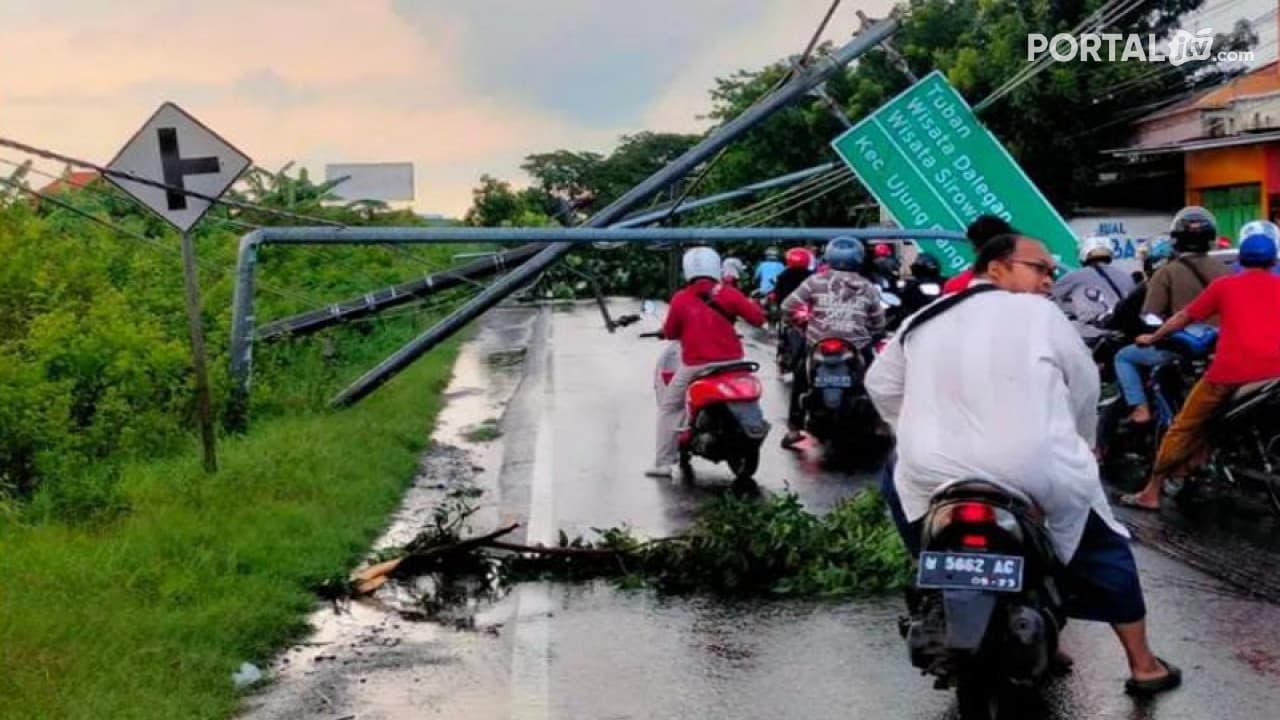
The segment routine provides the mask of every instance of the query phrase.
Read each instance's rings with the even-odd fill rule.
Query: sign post
[[[217,470],[216,439],[207,367],[207,355],[202,324],[201,303],[194,240],[191,231],[181,233],[186,305],[193,356],[196,402],[200,425],[205,470],[211,473]]]
[[[963,232],[978,215],[989,214],[1003,218],[1022,233],[1043,241],[1062,267],[1077,268],[1076,241],[1070,228],[999,142],[978,120],[966,102],[937,70],[891,100],[832,142],[832,147],[902,228],[939,229]],[[947,273],[955,273],[973,262],[972,249],[965,243],[938,239],[921,243],[934,249]]]
[[[181,234],[185,295],[193,357],[196,403],[201,431],[204,465],[207,472],[217,471],[216,436],[209,385],[195,242],[192,230],[213,204],[208,200],[188,195],[186,189],[208,197],[220,197],[250,165],[250,159],[174,104],[165,102],[107,166],[111,169],[162,183],[166,187],[157,187],[108,175],[108,179],[175,227]]]

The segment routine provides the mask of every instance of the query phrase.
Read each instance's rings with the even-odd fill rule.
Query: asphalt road
[[[954,700],[911,669],[895,627],[901,604],[896,598],[851,602],[726,602],[702,597],[672,598],[595,583],[573,585],[524,584],[499,598],[474,597],[433,621],[423,621],[418,598],[429,587],[395,586],[338,613],[324,605],[312,617],[316,635],[285,653],[272,666],[273,685],[246,700],[244,716],[255,719],[320,718],[622,719],[627,718],[952,718]],[[610,336],[593,304],[555,308],[502,308],[489,314],[459,360],[446,409],[419,479],[381,544],[401,543],[423,525],[443,492],[458,482],[473,482],[486,491],[474,523],[478,532],[514,519],[531,542],[553,542],[557,534],[627,523],[643,534],[661,536],[681,530],[699,501],[730,483],[727,468],[699,464],[695,487],[643,477],[653,453],[654,398],[651,377],[661,343],[635,337],[657,325],[656,317]],[[1270,718],[1280,712],[1280,608],[1248,595],[1247,581],[1221,582],[1172,555],[1137,545],[1156,650],[1186,671],[1186,687],[1152,702],[1138,703],[1122,694],[1125,663],[1108,627],[1074,622],[1066,631],[1063,647],[1077,659],[1077,670],[1048,689],[1040,717],[1184,720]],[[765,489],[792,488],[809,506],[819,510],[873,482],[870,477],[823,472],[812,458],[795,456],[776,447],[785,423],[786,389],[774,375],[770,348],[753,334],[748,352],[763,365],[766,414],[774,424],[758,477]],[[467,430],[489,419],[500,419],[501,439],[469,443]],[[1230,551],[1197,563],[1208,570],[1233,563]],[[639,302],[614,301],[614,312],[639,311]],[[1272,555],[1255,548],[1263,566]]]

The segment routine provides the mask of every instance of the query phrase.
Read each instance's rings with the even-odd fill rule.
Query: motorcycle
[[[779,377],[793,373],[803,367],[806,343],[805,331],[810,315],[809,308],[801,307],[792,313],[788,321],[781,321],[778,326],[778,336],[775,359]]]
[[[899,280],[896,291],[882,291],[882,299],[887,302],[881,306],[885,307],[887,327],[888,333],[896,332],[906,319],[942,296],[943,287],[941,283],[932,281],[918,282],[911,280]],[[897,304],[892,303],[896,300]]]
[[[922,525],[922,542],[916,578],[908,595],[909,618],[902,619],[899,630],[907,642],[912,665],[935,677],[935,689],[956,689],[961,720],[995,720],[1024,692],[1042,683],[1050,675],[1065,619],[1064,603],[1053,573],[1060,565],[1047,534],[1040,509],[1023,493],[994,482],[967,480],[946,484],[933,495]]]
[[[904,307],[901,297],[890,289],[880,289],[880,304],[885,316],[885,326],[888,333],[896,330],[909,314]]]
[[[1143,482],[1163,438],[1193,385],[1207,368],[1217,332],[1207,325],[1176,332],[1159,346],[1174,353],[1173,359],[1152,368],[1144,379],[1144,388],[1152,413],[1151,422],[1137,426],[1126,421],[1130,410],[1122,395],[1117,393],[1103,399],[1099,407],[1098,447],[1101,472],[1105,478],[1127,490],[1138,489],[1130,486]],[[1160,319],[1152,317],[1144,320],[1148,326],[1159,327]]]
[[[882,422],[863,386],[866,364],[861,351],[851,343],[841,338],[827,338],[817,342],[809,356],[808,369],[809,389],[803,399],[806,415],[805,430],[826,448],[828,461],[836,461],[853,448],[862,444],[857,440],[872,438]]]
[[[1184,509],[1204,496],[1222,493],[1244,501],[1261,500],[1274,515],[1280,516],[1280,420],[1276,419],[1280,406],[1280,378],[1246,385],[1240,388],[1210,424],[1209,460],[1203,468],[1189,478],[1169,481],[1165,490]]]
[[[775,293],[757,290],[752,293],[753,299],[759,304],[765,315],[766,319],[766,328],[772,332],[778,330],[781,317],[780,304]]]
[[[702,370],[690,384],[686,392],[686,424],[678,435],[679,467],[686,481],[693,481],[694,475],[691,460],[694,455],[714,462],[726,462],[733,473],[736,485],[750,484],[759,464],[760,448],[770,429],[770,425],[764,418],[760,404],[763,388],[756,375],[760,365],[750,361],[737,361],[710,366]],[[680,363],[680,344],[672,341],[660,356],[655,377],[655,391],[660,395],[671,382]],[[644,333],[641,337],[661,338],[661,333]]]

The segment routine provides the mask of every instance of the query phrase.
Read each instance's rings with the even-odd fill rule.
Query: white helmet
[[[1082,264],[1086,263],[1091,260],[1102,259],[1111,260],[1113,256],[1112,244],[1109,238],[1098,236],[1090,236],[1081,241],[1079,248],[1079,259]]]
[[[719,254],[711,247],[696,247],[688,250],[684,254],[682,264],[684,277],[686,282],[703,277],[719,280],[721,276],[721,260]]]
[[[743,261],[735,257],[729,257],[724,260],[722,264],[722,277],[728,278],[731,277],[736,279],[741,277],[745,273],[746,267]]]
[[[1241,227],[1238,238],[1238,242],[1243,242],[1248,236],[1258,234],[1267,236],[1274,242],[1280,243],[1280,230],[1275,223],[1264,220],[1256,220],[1246,223]]]

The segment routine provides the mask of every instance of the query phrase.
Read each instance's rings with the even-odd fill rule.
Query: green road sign
[[[1001,216],[1022,233],[1043,240],[1062,266],[1077,267],[1077,241],[1069,227],[999,142],[976,118],[968,105],[937,70],[897,96],[836,139],[831,145],[867,188],[902,227],[916,229],[941,229],[962,232],[979,214]],[[972,263],[972,249],[967,243],[941,240],[919,241],[933,248],[949,275]]]

